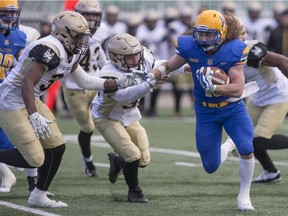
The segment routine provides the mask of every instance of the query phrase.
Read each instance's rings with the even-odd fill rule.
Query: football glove
[[[36,134],[37,139],[42,138],[42,139],[49,138],[51,134],[51,130],[48,124],[53,122],[47,119],[44,116],[40,115],[37,111],[29,116],[29,120],[34,130],[35,136]]]
[[[199,82],[202,87],[205,91],[210,91],[212,94],[215,90],[215,85],[212,84],[213,71],[210,67],[206,67],[206,75],[204,75],[204,67],[202,67],[196,71],[196,75]]]
[[[126,88],[135,84],[135,82],[134,75],[130,73],[125,73],[122,77],[116,80],[118,88],[121,89]]]
[[[267,54],[267,50],[268,50],[266,45],[261,42],[258,42],[251,48],[249,54],[248,53],[247,65],[250,66],[255,67],[253,68],[258,68],[260,64],[263,57]]]
[[[144,79],[145,79],[145,82],[149,84],[151,88],[155,87],[157,83],[157,80],[154,79],[154,75],[151,73],[147,73]]]

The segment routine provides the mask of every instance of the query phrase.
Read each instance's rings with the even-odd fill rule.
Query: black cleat
[[[88,177],[98,177],[98,176],[95,165],[94,166],[93,161],[89,162],[85,161],[85,172]]]
[[[110,167],[108,177],[109,175],[109,181],[113,184],[117,181],[119,173],[121,172],[121,169],[117,168],[115,164],[115,158],[120,156],[117,153],[113,152],[109,153],[108,154],[108,158],[110,162]]]
[[[142,191],[138,185],[137,187],[128,191],[128,201],[134,203],[147,203],[149,202],[147,198],[146,199],[142,192]]]

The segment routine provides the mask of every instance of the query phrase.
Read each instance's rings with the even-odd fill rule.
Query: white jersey
[[[107,63],[107,59],[105,54],[101,46],[101,40],[103,39],[98,37],[98,34],[95,33],[89,40],[89,44],[90,46],[87,52],[83,57],[81,55],[81,59],[79,63],[86,72],[88,74],[92,76],[98,76],[98,74],[101,68]],[[67,77],[61,80],[63,84],[64,84],[66,88],[76,90],[83,90],[76,83],[72,78],[70,74]]]
[[[27,37],[26,40],[26,46],[30,44],[32,42],[38,40],[40,36],[40,32],[36,29],[32,27],[28,26],[27,26],[20,24],[19,27],[19,29],[25,33]]]
[[[95,118],[105,119],[110,119],[121,122],[125,127],[136,121],[140,120],[142,116],[138,108],[138,103],[140,98],[138,98],[134,101],[119,102],[114,97],[117,92],[113,93],[105,93],[104,91],[100,91],[93,101],[92,113]],[[113,64],[109,62],[110,63],[106,64],[100,72],[100,77],[105,77],[118,78],[122,77],[125,72],[116,68]],[[153,54],[145,48],[144,50],[145,67],[143,71],[149,73],[152,69],[154,65],[155,60]],[[137,80],[137,84],[144,82],[139,78]],[[132,88],[131,89],[133,92],[133,86],[126,89]]]
[[[256,68],[245,65],[244,70],[245,77],[247,82],[256,81],[260,89],[260,90],[253,95],[252,99],[253,103],[257,106],[265,106],[271,104],[288,102],[288,80],[277,67],[259,66],[256,70]]]
[[[77,63],[81,55],[74,55],[70,63],[68,60],[68,56],[61,42],[51,35],[48,36],[34,42],[27,46],[22,53],[17,64],[11,71],[7,77],[4,81],[0,86],[0,101],[5,101],[5,103],[0,103],[0,109],[9,110],[14,110],[26,107],[25,106],[21,93],[22,81],[25,74],[34,58],[43,65],[45,69],[45,71],[41,79],[34,88],[34,95],[36,100],[47,91],[47,90],[53,83],[59,79],[68,75],[71,71],[73,65]]]

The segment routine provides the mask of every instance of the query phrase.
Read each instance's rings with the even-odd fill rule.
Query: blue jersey
[[[15,63],[13,63],[14,57],[19,51],[25,47],[26,43],[26,34],[20,30],[16,29],[17,30],[11,30],[7,36],[3,34],[0,34],[0,83],[4,79],[9,72],[11,68]]]
[[[194,87],[195,101],[202,102],[204,101],[209,102],[218,103],[227,100],[227,97],[209,93],[204,90],[200,84],[196,76],[196,71],[202,67],[208,67],[212,66],[220,68],[228,74],[229,69],[233,66],[241,64],[245,64],[249,53],[249,48],[241,41],[237,39],[231,41],[223,44],[220,47],[213,55],[208,55],[194,40],[192,36],[179,36],[176,45],[176,51],[181,57],[185,59],[190,66],[192,74],[194,81]]]
[[[15,58],[14,57],[19,51],[25,47],[26,43],[26,34],[20,30],[16,29],[17,30],[11,30],[7,36],[3,34],[0,33],[0,83],[3,81],[10,70],[15,63],[16,62],[13,62]],[[0,127],[0,149],[11,149],[15,147],[12,145],[2,129]]]

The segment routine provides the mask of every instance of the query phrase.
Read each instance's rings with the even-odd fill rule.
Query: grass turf
[[[61,166],[49,190],[57,195],[55,199],[66,202],[70,207],[63,209],[40,209],[52,214],[72,216],[76,215],[135,216],[155,216],[169,215],[190,216],[210,216],[253,215],[269,215],[286,216],[288,211],[287,200],[288,193],[287,188],[287,173],[288,169],[287,150],[275,151],[269,151],[273,160],[284,162],[287,166],[278,166],[283,178],[280,184],[258,185],[253,185],[251,189],[251,199],[257,211],[247,213],[239,212],[236,205],[236,198],[239,191],[238,162],[231,160],[226,161],[215,174],[209,175],[202,169],[200,158],[181,154],[163,153],[155,151],[161,149],[170,149],[196,152],[194,138],[195,120],[189,117],[177,118],[164,115],[156,118],[144,118],[141,122],[146,129],[149,136],[151,149],[151,162],[148,167],[139,170],[139,180],[144,193],[150,202],[146,204],[132,204],[127,202],[127,189],[122,174],[116,184],[111,184],[108,180],[108,164],[107,153],[112,150],[108,147],[92,147],[94,162],[102,164],[97,167],[100,178],[89,178],[85,176],[80,157],[80,150],[77,144],[77,138],[72,142],[68,142]],[[27,207],[27,188],[26,177],[24,173],[13,172],[17,175],[17,184],[10,193],[0,195],[0,201],[5,201]],[[77,127],[73,120],[58,119],[59,125],[64,134],[73,134],[77,135],[78,131]],[[0,205],[0,215],[31,215],[33,214]],[[176,166],[175,162],[193,163],[196,167]],[[263,169],[257,163],[254,176],[259,175]],[[284,125],[279,132],[286,134],[288,129]],[[96,131],[93,135],[99,135]]]

